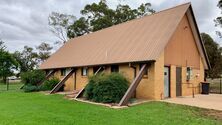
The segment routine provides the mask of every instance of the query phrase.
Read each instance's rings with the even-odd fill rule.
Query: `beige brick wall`
[[[170,95],[172,98],[176,97],[176,66],[175,65],[171,65],[170,68]]]
[[[67,91],[75,90],[74,89],[74,75],[73,73],[71,77],[70,75],[70,78],[65,82],[65,86],[64,90]],[[55,72],[54,77],[59,78],[61,81],[64,77],[65,76],[61,76],[61,70],[57,70],[59,71]]]
[[[200,68],[198,69],[196,68],[192,69],[193,74],[191,80],[189,81],[186,80],[186,67],[182,67],[182,96],[188,96],[193,94],[193,90],[194,92],[194,94],[199,94],[201,91],[200,86],[200,82],[203,82],[204,80],[204,66],[202,62],[202,59],[200,59]],[[175,65],[171,65],[170,68],[171,71],[170,76],[171,92],[171,96],[172,98],[176,97],[176,67]]]
[[[157,68],[162,66],[155,65],[153,64],[149,67],[148,72],[148,76],[143,78],[136,91],[136,96],[137,98],[150,99],[158,98],[160,97],[155,97],[154,84],[154,73],[155,71],[159,71],[159,68]],[[119,65],[119,72],[123,74],[128,79],[130,83],[129,83],[130,85],[134,78],[134,69],[129,67],[129,64],[123,64]],[[88,77],[86,76],[81,76],[81,68],[78,68],[76,71],[76,90],[79,90],[83,88],[88,82]],[[70,91],[74,90],[74,72],[73,74],[65,83],[65,91]],[[65,76],[61,76],[61,71],[59,70],[53,75],[56,77],[60,79],[60,80]],[[93,75],[93,69],[94,68],[90,67],[88,69],[88,74],[89,76]],[[106,73],[110,73],[111,71],[111,70],[110,66],[106,66],[105,74]],[[136,65],[137,71],[137,75],[139,72],[139,64],[134,64],[135,67]],[[158,76],[157,78],[159,79]],[[160,95],[159,93],[158,95]]]
[[[200,82],[203,82],[204,80],[204,68],[201,58],[200,60],[200,68],[198,69],[193,69],[193,73],[192,77],[190,81],[186,81],[186,67],[183,67],[182,70],[182,96],[192,95],[192,91],[194,91],[195,94],[197,94],[201,92],[200,87]],[[194,90],[193,88],[194,86]]]
[[[162,53],[159,59],[157,59],[155,63],[152,63],[148,70],[148,76],[143,78],[136,90],[136,96],[137,98],[148,99],[153,99],[158,100],[163,99],[164,78],[164,53]],[[200,89],[199,83],[203,81],[204,81],[204,68],[201,58],[200,61],[200,69],[193,69],[193,75],[192,79],[188,82],[186,80],[186,67],[182,67],[182,96],[192,95],[192,85],[194,85],[194,90],[195,94],[199,93],[200,91],[199,87]],[[176,66],[171,64],[170,69],[170,84],[171,95],[169,95],[173,98],[176,97]],[[120,73],[124,74],[124,75],[130,82],[131,83],[133,81],[134,77],[134,69],[130,68],[128,64],[121,64],[120,66],[119,64],[119,69]],[[79,90],[83,88],[88,82],[88,77],[86,76],[81,76],[81,68],[78,68],[76,72],[76,89]],[[70,91],[74,90],[74,74],[66,81],[65,86],[65,91]],[[88,74],[89,76],[93,75],[93,68],[89,66],[88,70]],[[61,74],[60,70],[56,72],[54,76],[55,76],[61,79],[64,77],[59,75],[61,75]],[[105,72],[106,73],[110,73],[111,71],[110,66],[107,66]],[[137,71],[137,75],[139,72],[139,64],[134,64],[135,67],[136,65]]]
[[[155,95],[154,99],[157,100],[159,100],[163,98],[164,92],[163,94],[164,84],[164,52],[160,55],[159,59],[156,60],[155,65],[154,76],[155,74],[154,79],[154,85]]]

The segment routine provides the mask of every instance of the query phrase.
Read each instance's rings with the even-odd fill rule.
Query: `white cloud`
[[[59,12],[61,13],[72,14],[78,17],[80,16],[80,10],[87,4],[94,2],[98,2],[100,0],[68,0],[64,1],[60,0],[0,0],[0,14],[1,12],[0,21],[0,37],[5,41],[7,46],[10,51],[21,50],[25,44],[34,47],[44,41],[52,44],[58,40],[49,30],[47,17],[53,11]],[[215,31],[222,28],[216,28],[213,21],[219,14],[221,16],[220,11],[217,7],[217,1],[207,0],[162,0],[106,0],[111,8],[115,8],[120,2],[123,4],[129,4],[132,8],[136,8],[142,3],[150,2],[153,8],[158,11],[175,6],[182,3],[191,2],[193,7],[196,18],[200,31],[200,32],[204,32],[208,33],[217,41],[222,45],[221,39],[216,36]]]

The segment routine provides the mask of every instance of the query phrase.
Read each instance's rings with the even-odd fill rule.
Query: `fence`
[[[17,81],[7,81],[7,83],[6,84],[2,83],[0,83],[0,92],[9,91],[19,91],[20,89],[20,88],[24,85]]]
[[[222,94],[222,78],[217,78],[213,79],[207,79],[207,82],[211,83],[210,84],[210,93]]]

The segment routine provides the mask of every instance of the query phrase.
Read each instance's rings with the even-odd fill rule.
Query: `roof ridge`
[[[188,4],[191,5],[191,2],[186,2],[188,3],[179,4],[175,6],[162,10],[159,11],[153,14],[150,15],[146,15],[149,16],[154,15],[160,13],[161,12],[168,11],[172,9],[174,9],[181,6],[188,5]]]
[[[178,7],[183,6],[188,4],[191,5],[191,2],[186,2],[188,3],[179,4],[181,5],[174,6],[170,8],[165,9],[152,14],[143,16],[143,17],[133,19],[125,22],[114,25],[103,29],[97,30],[99,31],[91,32],[91,33],[76,37],[69,39],[69,41],[72,40],[83,37],[87,35],[87,36],[93,34],[97,32],[99,32],[103,30],[109,29],[119,25],[128,23],[134,21],[145,18],[146,17],[153,16],[158,14],[162,12],[168,11],[172,9],[174,9]]]

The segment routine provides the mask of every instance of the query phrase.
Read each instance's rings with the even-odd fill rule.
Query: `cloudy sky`
[[[4,41],[6,45],[8,50],[12,52],[16,50],[21,50],[25,44],[26,45],[33,47],[39,45],[42,41],[52,44],[59,39],[54,36],[50,31],[48,24],[48,18],[49,14],[53,11],[61,13],[71,14],[77,17],[81,16],[80,15],[80,11],[86,4],[94,2],[98,2],[100,0],[0,0],[0,38]],[[126,0],[122,1],[118,0],[107,0],[108,4],[111,8],[115,8],[120,1],[123,4],[129,4],[132,8],[136,8],[142,3],[150,2],[153,8],[157,11],[175,6],[176,5],[188,2],[191,2],[192,4],[200,32],[205,32],[209,34],[222,46],[222,40],[216,36],[215,31],[219,29],[214,26],[213,18],[214,20],[219,14],[220,16],[220,11],[217,7],[217,0]]]

